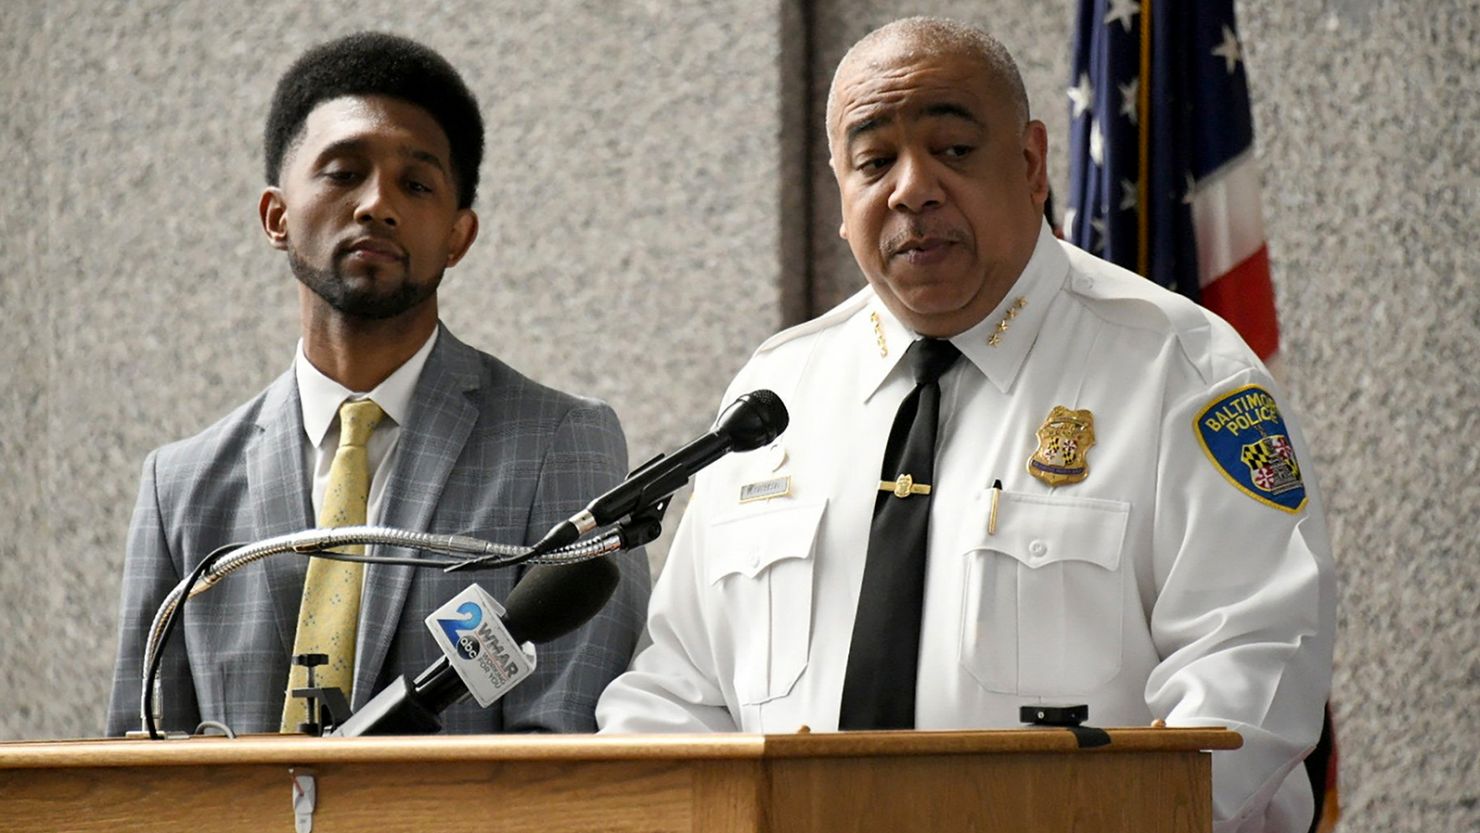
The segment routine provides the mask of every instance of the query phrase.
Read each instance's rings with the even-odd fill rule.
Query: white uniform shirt
[[[1320,500],[1308,467],[1301,468],[1308,500],[1295,512],[1257,498],[1204,449],[1195,416],[1249,384],[1279,394],[1269,374],[1227,324],[1172,293],[1054,239],[1045,226],[1029,265],[997,310],[953,342],[965,356],[944,377],[918,675],[918,729],[1017,727],[1019,705],[1087,702],[1092,725],[1226,726],[1243,733],[1244,749],[1214,754],[1216,829],[1303,830],[1311,816],[1310,791],[1298,764],[1317,739],[1330,681],[1336,587]],[[900,360],[915,336],[867,288],[822,317],[777,335],[760,347],[724,399],[764,386],[777,392],[790,409],[791,425],[772,447],[727,457],[701,474],[650,604],[649,645],[604,693],[596,714],[603,731],[782,731],[835,729],[884,448],[896,410],[914,384]],[[1052,487],[1026,470],[1046,416],[1057,405],[1092,412],[1095,436],[1084,481]],[[1312,460],[1292,419],[1283,415],[1299,463]],[[1002,481],[995,533],[988,530],[995,480]],[[787,493],[742,503],[747,494]]]

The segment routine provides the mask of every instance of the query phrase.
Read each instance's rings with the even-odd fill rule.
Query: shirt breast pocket
[[[1085,694],[1111,681],[1121,667],[1126,589],[1121,557],[1131,505],[1121,501],[1001,492],[998,500],[996,533],[988,534],[985,522],[965,543],[965,578],[961,616],[960,663],[988,691],[1027,696]],[[981,519],[989,516],[991,491],[982,494]]]
[[[706,558],[709,581],[722,595],[735,647],[734,686],[741,705],[755,705],[789,694],[807,665],[810,643],[814,560],[813,547],[826,501],[803,503],[786,503],[746,509],[716,521],[711,530],[712,539]]]

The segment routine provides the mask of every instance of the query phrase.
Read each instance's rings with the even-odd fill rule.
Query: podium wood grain
[[[156,742],[119,740],[0,744],[0,826],[12,831],[293,831],[290,770],[311,771],[317,782],[314,833],[458,830],[522,833],[527,831],[832,833],[836,831],[1125,831],[1166,833],[1210,830],[1210,757],[1200,750],[1236,748],[1239,735],[1225,730],[1113,729],[1110,748],[1079,751],[1070,733],[1052,730],[774,735],[489,737],[313,739],[272,736]]]

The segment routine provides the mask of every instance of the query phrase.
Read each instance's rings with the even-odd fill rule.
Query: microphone
[[[593,617],[610,600],[621,578],[618,566],[607,558],[598,557],[568,565],[534,566],[518,583],[507,598],[504,615],[499,618],[516,646],[525,642],[545,643],[571,632]],[[332,732],[333,736],[353,737],[367,735],[435,733],[441,729],[440,713],[469,694],[469,690],[445,654],[409,683],[402,674]]]
[[[581,512],[554,527],[533,548],[530,555],[541,555],[572,543],[591,530],[614,522],[641,507],[648,506],[680,489],[695,474],[731,451],[749,451],[771,442],[786,429],[790,418],[780,398],[773,391],[762,389],[740,396],[722,412],[712,431],[699,437],[669,456],[660,455],[632,472],[625,481],[595,499]]]

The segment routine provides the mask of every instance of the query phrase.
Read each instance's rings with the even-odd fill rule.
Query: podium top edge
[[[1028,729],[770,734],[488,735],[408,737],[316,738],[285,735],[250,735],[231,740],[217,737],[159,741],[114,739],[0,743],[0,769],[251,764],[306,766],[340,763],[375,763],[480,761],[725,760],[982,754],[1188,752],[1240,748],[1243,738],[1236,732],[1221,728],[1110,728],[1110,745],[1081,751],[1073,734],[1065,729],[1035,728]]]
[[[801,733],[789,735],[767,735],[766,758],[821,757],[1081,752],[1100,754],[1123,752],[1188,752],[1236,749],[1242,747],[1242,735],[1225,728],[1105,728],[1111,742],[1105,746],[1081,749],[1078,738],[1068,729],[1036,726],[1035,728],[964,731],[849,732],[843,733]]]

